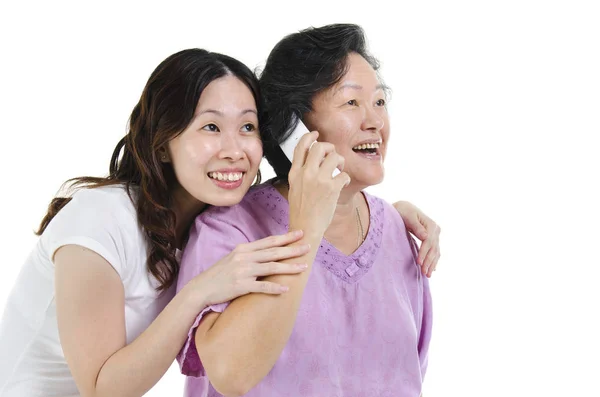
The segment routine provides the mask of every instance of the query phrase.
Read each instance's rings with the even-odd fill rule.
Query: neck
[[[331,222],[325,233],[325,237],[330,243],[343,242],[347,242],[353,248],[349,251],[353,251],[354,245],[354,239],[348,239],[350,229],[354,231],[353,236],[356,236],[357,231],[357,208],[360,214],[364,213],[363,207],[365,200],[360,190],[344,188],[341,193],[335,212]]]
[[[179,186],[174,190],[173,195],[172,210],[174,211],[176,218],[176,238],[177,248],[181,249],[187,236],[190,227],[197,215],[206,207],[205,203],[199,201],[189,194],[185,189]]]
[[[346,224],[350,220],[354,220],[356,213],[356,208],[362,204],[362,193],[358,190],[348,190],[347,188],[342,190],[337,205],[332,222],[330,227],[340,223]]]
[[[359,209],[360,216],[364,218],[362,220],[364,228],[368,228],[368,208],[366,205],[366,201],[360,189],[352,188],[352,184],[341,191],[332,221],[325,232],[325,238],[331,243],[337,240],[348,240],[348,230],[356,230],[356,210]],[[287,184],[278,182],[275,186],[287,201],[289,188]]]

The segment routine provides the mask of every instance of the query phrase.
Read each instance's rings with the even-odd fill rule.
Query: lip
[[[383,157],[382,156],[378,149],[375,154],[370,154],[359,152],[357,152],[353,151],[353,153],[367,160],[379,160]]]
[[[207,172],[207,177],[218,187],[222,189],[229,190],[233,190],[239,188],[243,183],[248,170],[241,168],[228,167],[230,168],[224,168]],[[234,173],[241,173],[242,177],[236,181],[222,181],[214,179],[208,175],[212,173],[219,173],[223,174]]]
[[[222,181],[214,179],[209,177],[209,178],[217,187],[228,190],[233,190],[238,188],[243,184],[245,177],[246,173],[243,173],[242,178],[236,181]],[[220,171],[216,171],[214,172],[218,172]]]

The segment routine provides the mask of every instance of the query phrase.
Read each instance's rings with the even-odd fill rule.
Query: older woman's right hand
[[[203,295],[203,302],[206,306],[226,302],[250,293],[280,294],[287,291],[288,287],[272,282],[258,280],[262,277],[280,274],[295,274],[303,272],[308,268],[307,264],[294,264],[278,262],[287,259],[292,259],[306,254],[309,250],[309,245],[301,245],[287,246],[303,238],[303,233],[300,229],[283,235],[269,237],[249,243],[239,245],[231,252],[208,269],[197,276],[187,285]]]
[[[333,218],[334,213],[341,190],[351,182],[348,174],[343,172],[332,178],[332,173],[336,168],[343,170],[344,158],[336,153],[334,145],[326,142],[316,142],[319,133],[314,131],[303,136],[296,147],[291,169],[288,176],[289,186],[288,198],[290,209],[290,229],[301,229],[307,234],[320,239],[331,222]]]

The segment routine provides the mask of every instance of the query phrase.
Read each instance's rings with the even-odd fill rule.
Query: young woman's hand
[[[436,269],[440,256],[440,249],[439,238],[441,231],[439,225],[426,215],[418,208],[409,202],[405,201],[400,201],[393,204],[401,216],[409,232],[416,236],[422,242],[419,250],[418,263],[421,267],[422,273],[430,278],[432,274]]]
[[[280,294],[287,291],[287,287],[276,283],[260,280],[261,277],[279,274],[296,274],[307,270],[307,265],[302,263],[292,264],[278,262],[285,259],[292,259],[306,254],[309,250],[308,245],[286,246],[297,241],[303,237],[303,231],[298,230],[282,235],[269,237],[249,243],[239,245],[229,254],[224,257],[208,269],[191,280],[185,288],[193,288],[202,294],[205,306],[226,302],[249,293]]]

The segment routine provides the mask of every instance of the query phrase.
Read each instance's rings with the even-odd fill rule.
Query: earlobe
[[[160,148],[158,152],[159,158],[162,163],[168,163],[170,162],[170,158],[168,154],[168,152],[165,147],[161,148]]]

